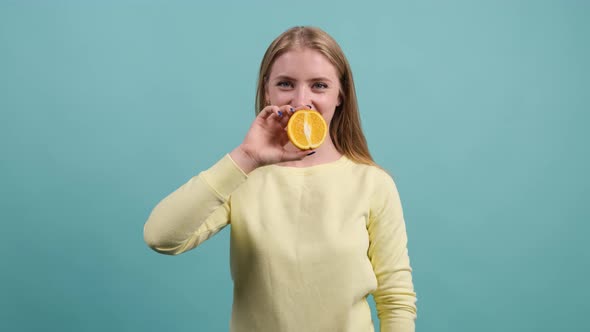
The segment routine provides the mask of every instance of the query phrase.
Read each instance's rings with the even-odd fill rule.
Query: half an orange
[[[320,146],[324,141],[328,131],[327,125],[324,119],[320,113],[314,110],[299,110],[294,113],[289,120],[287,127],[287,133],[289,138],[293,145],[302,150],[314,149]]]

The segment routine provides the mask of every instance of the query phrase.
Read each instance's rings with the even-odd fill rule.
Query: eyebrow
[[[296,79],[291,77],[287,75],[280,75],[276,77],[275,76],[275,80],[284,80],[297,81]],[[313,82],[318,81],[333,82],[329,78],[320,76],[321,77],[316,77],[309,80],[307,81]]]

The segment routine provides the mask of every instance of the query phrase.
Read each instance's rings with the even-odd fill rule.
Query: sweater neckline
[[[275,164],[267,166],[280,172],[283,172],[295,174],[311,174],[331,169],[338,167],[344,164],[349,160],[344,154],[336,160],[320,164],[305,167],[287,166],[277,165]]]

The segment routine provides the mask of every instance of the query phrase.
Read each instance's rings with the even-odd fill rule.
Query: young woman
[[[374,331],[367,296],[371,293],[374,297],[382,331],[414,332],[416,302],[407,247],[407,236],[400,198],[393,179],[372,161],[361,127],[353,79],[349,64],[337,42],[322,30],[311,27],[295,27],[284,32],[271,43],[262,60],[256,99],[257,115],[243,141],[214,165],[191,179],[161,201],[153,210],[144,227],[145,242],[157,252],[174,255],[193,249],[231,223],[231,272],[234,283],[234,297],[230,330],[235,332]],[[329,134],[322,145],[313,151],[301,151],[290,143],[285,130],[289,118],[301,109],[313,109],[321,113],[329,127]]]

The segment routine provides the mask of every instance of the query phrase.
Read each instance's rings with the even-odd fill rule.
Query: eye
[[[285,81],[281,81],[277,82],[276,86],[280,87],[281,88],[288,88],[292,87],[292,86],[291,82]]]
[[[322,82],[316,82],[315,84],[314,82],[313,88],[320,89],[324,89],[328,88],[328,85]]]

